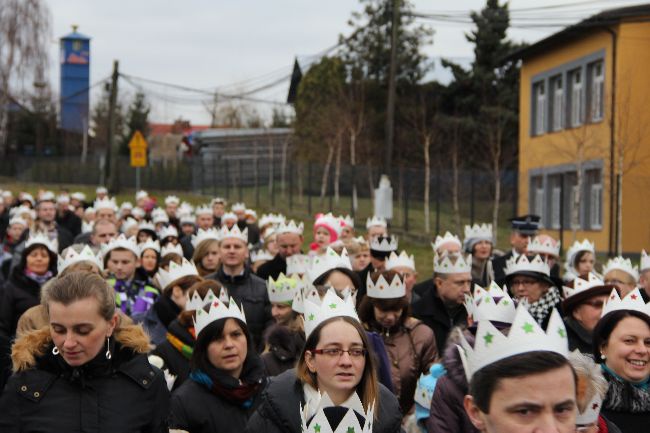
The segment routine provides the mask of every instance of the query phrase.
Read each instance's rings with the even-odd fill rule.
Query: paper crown
[[[366,229],[368,229],[371,227],[377,226],[385,228],[387,228],[387,222],[385,218],[376,216],[373,215],[372,218],[368,218],[366,222]]]
[[[164,227],[160,230],[158,234],[160,239],[163,240],[168,237],[173,237],[177,238],[179,237],[178,230],[173,225],[169,225],[169,226]]]
[[[94,221],[86,222],[87,221],[82,221],[82,228],[81,232],[84,233],[88,233],[92,232],[94,225]]]
[[[142,209],[138,207],[135,207],[131,212],[133,216],[139,219],[144,218],[144,217],[146,214],[146,212]]]
[[[506,262],[506,267],[505,271],[506,275],[510,275],[521,272],[534,272],[543,274],[550,277],[550,269],[548,263],[538,255],[537,255],[530,261],[526,255],[522,254],[518,258],[512,257]]]
[[[138,226],[138,221],[133,218],[130,217],[123,221],[123,222],[121,226],[121,230],[125,233],[129,231],[133,228]]]
[[[259,227],[263,227],[270,224],[274,226],[277,226],[285,222],[286,218],[282,215],[280,214],[276,214],[270,213],[272,214],[264,214],[260,217],[259,222]]]
[[[576,425],[588,425],[597,422],[599,417],[600,412],[602,408],[603,398],[601,398],[599,394],[595,393],[593,397],[587,404],[583,412],[578,411],[576,418]]]
[[[285,272],[289,275],[295,274],[306,275],[311,265],[311,260],[308,255],[300,254],[295,254],[291,256],[285,258],[287,267]]]
[[[605,275],[609,272],[613,270],[619,270],[629,274],[634,278],[636,283],[639,279],[639,274],[637,266],[633,266],[630,259],[618,256],[609,260],[603,270],[603,275]]]
[[[176,204],[176,205],[180,204],[180,200],[177,196],[173,195],[169,195],[171,196],[167,196],[164,201],[166,206],[167,205]]]
[[[187,296],[187,300],[185,306],[185,311],[203,309],[204,307],[209,305],[215,300],[219,300],[222,302],[228,303],[229,299],[226,289],[222,287],[220,290],[219,297],[217,298],[212,289],[209,289],[206,294],[205,298],[201,298],[198,291],[194,291],[191,297]]]
[[[565,326],[557,310],[553,309],[546,331],[542,329],[528,311],[524,305],[518,305],[513,322],[507,337],[500,332],[489,320],[479,321],[473,349],[468,342],[462,336],[459,351],[468,380],[479,370],[491,364],[513,356],[535,351],[553,352],[568,357],[568,340]]]
[[[374,418],[374,403],[366,412],[360,400],[355,391],[347,401],[338,406],[335,405],[326,393],[319,398],[309,400],[300,410],[302,430],[303,433],[372,433]],[[326,414],[327,409],[334,406],[347,408],[347,411],[340,421],[336,429],[333,429]],[[363,418],[363,428],[360,424],[359,415]]]
[[[324,255],[319,256],[315,256],[312,258],[311,265],[308,271],[310,281],[312,284],[321,276],[332,269],[341,268],[352,270],[352,266],[346,249],[344,247],[340,256],[334,250],[328,247]]]
[[[208,215],[212,216],[213,214],[212,208],[206,205],[200,205],[202,206],[197,206],[195,210],[195,215],[199,216],[200,215]]]
[[[485,223],[480,225],[479,224],[469,225],[465,225],[464,230],[464,234],[465,240],[472,239],[480,239],[492,241],[493,237],[492,224]]]
[[[398,240],[396,236],[379,236],[373,237],[370,241],[370,249],[375,251],[384,252],[392,252],[397,251],[398,247]]]
[[[199,276],[198,272],[194,264],[183,257],[180,265],[173,261],[170,261],[168,270],[167,271],[162,268],[158,269],[157,278],[160,286],[163,290],[171,284],[181,278],[188,276]]]
[[[471,254],[465,257],[463,254],[453,254],[455,255],[444,254],[440,255],[435,253],[433,261],[434,273],[446,274],[467,273],[471,272],[472,260]]]
[[[282,222],[278,225],[275,231],[277,235],[288,233],[297,234],[295,235],[303,236],[304,226],[303,221],[298,224],[293,220],[290,220],[288,223]]]
[[[131,202],[127,201],[126,201],[122,203],[119,208],[120,211],[131,210],[133,209],[133,205]]]
[[[125,249],[132,252],[137,256],[135,257],[140,257],[140,250],[136,242],[136,237],[131,237],[127,239],[124,234],[120,234],[119,236],[111,240],[106,244],[102,244],[102,254],[105,258],[109,252],[118,248]]]
[[[330,212],[326,214],[317,214],[316,219],[314,224],[314,228],[320,226],[324,226],[330,229],[338,235],[336,236],[340,235],[342,228],[341,221]]]
[[[99,194],[104,194],[108,193],[108,189],[107,188],[103,186],[100,186],[96,188],[96,193]]]
[[[71,196],[62,194],[58,196],[57,196],[56,200],[57,204],[69,204],[70,202],[70,197]]]
[[[103,264],[100,256],[95,254],[90,247],[91,246],[85,245],[79,254],[74,248],[68,247],[63,254],[58,256],[57,267],[59,275],[60,274],[71,265],[81,262],[87,261],[97,266],[99,270],[103,270]]]
[[[392,270],[401,267],[405,267],[414,271],[415,271],[415,267],[414,256],[412,255],[409,256],[406,251],[402,251],[399,256],[394,252],[392,252],[386,261],[385,266],[386,270]]]
[[[13,216],[9,221],[8,225],[10,228],[10,226],[18,224],[23,226],[26,227],[28,226],[26,220],[21,217],[17,216]]]
[[[345,215],[347,216],[341,216],[339,217],[342,226],[347,227],[353,229],[354,227],[354,219],[349,215]]]
[[[155,225],[160,223],[165,224],[169,223],[169,218],[165,211],[161,209],[157,209],[152,212],[152,221]]]
[[[216,204],[221,204],[225,205],[227,203],[226,199],[225,199],[221,197],[216,197],[211,200],[210,205],[212,206]]]
[[[293,301],[296,292],[301,291],[302,287],[301,282],[294,278],[285,276],[282,272],[276,279],[271,278],[270,276],[267,282],[267,290],[270,302],[275,303],[287,303]]]
[[[457,235],[453,235],[448,231],[442,236],[436,236],[435,241],[431,244],[434,252],[438,252],[441,246],[447,243],[452,243],[456,245],[460,248],[461,246],[461,242]]]
[[[465,295],[465,307],[469,315],[471,315],[474,321],[477,322],[484,320],[493,321],[504,323],[512,323],[514,319],[516,311],[515,303],[507,293],[507,291],[502,289],[497,283],[493,281],[490,286],[485,289],[475,284],[473,295]]]
[[[221,300],[214,298],[207,313],[203,308],[196,310],[194,322],[195,326],[194,326],[197,337],[206,326],[215,321],[226,318],[231,318],[238,319],[245,323],[247,322],[244,314],[243,307],[240,309],[233,298],[230,298],[228,305]]]
[[[405,297],[406,291],[404,283],[400,276],[397,273],[389,284],[382,274],[380,275],[376,283],[373,282],[370,273],[368,273],[366,282],[367,292],[367,296],[378,299],[393,299]]]
[[[649,257],[645,250],[642,250],[639,271],[643,272],[644,271],[650,269],[650,255]]]
[[[219,232],[219,240],[222,241],[228,239],[238,239],[248,244],[248,230],[246,227],[242,232],[237,225],[233,225],[231,229],[224,225],[221,228]]]
[[[118,208],[116,203],[115,198],[111,198],[105,197],[101,199],[96,199],[93,205],[94,209],[97,211],[104,209],[112,210],[116,212],[118,211]]]
[[[138,244],[139,252],[140,250],[139,257],[143,254],[145,250],[150,249],[151,249],[157,252],[157,253],[161,253],[161,249],[159,241],[155,241],[150,238],[149,238],[143,243]]]
[[[183,225],[187,224],[196,225],[196,218],[191,214],[187,213],[179,213],[179,222],[182,226]]]
[[[250,259],[252,263],[254,263],[260,261],[269,261],[274,259],[274,257],[268,250],[264,249],[261,250],[250,252]]]
[[[25,244],[25,250],[33,245],[42,245],[50,251],[56,254],[58,251],[58,243],[57,239],[50,240],[47,234],[40,232],[36,232],[34,233],[30,233],[28,238]]]
[[[136,201],[148,198],[148,194],[145,190],[141,190],[137,192],[136,191],[135,197]]]
[[[247,218],[250,217],[256,220],[257,220],[257,214],[255,210],[246,208],[248,209],[245,210],[245,214]]]
[[[642,296],[638,288],[631,291],[622,299],[620,297],[616,289],[613,289],[602,310],[601,318],[611,312],[621,310],[628,310],[641,312],[647,315],[650,315],[650,303],[645,304]]]
[[[84,193],[80,192],[74,192],[70,195],[71,199],[73,199],[82,202],[86,200],[86,196]]]
[[[223,214],[221,218],[222,223],[224,223],[226,221],[235,221],[235,223],[238,219],[237,215],[232,212],[227,212]]]
[[[138,231],[145,230],[150,231],[154,233],[156,232],[155,227],[152,223],[144,221],[143,221],[139,223],[138,227]]]
[[[605,285],[604,281],[594,274],[595,273],[590,272],[585,280],[580,277],[576,277],[573,281],[573,287],[564,286],[563,291],[565,300],[571,297],[585,292],[596,287],[601,287]]]
[[[44,192],[38,196],[38,202],[42,202],[47,201],[55,202],[56,198],[55,194],[51,191],[46,191]]]
[[[588,251],[595,255],[595,244],[587,239],[585,239],[581,242],[575,241],[567,251],[566,256],[567,263],[572,266],[574,259],[578,252],[583,251]]]
[[[201,242],[208,240],[219,240],[219,231],[214,228],[210,228],[206,230],[199,228],[196,235],[192,235],[192,239],[191,242],[195,250]]]
[[[300,314],[304,314],[304,303],[305,299],[309,300],[315,304],[320,306],[320,296],[317,289],[308,281],[305,275],[302,276],[295,274],[289,276],[296,280],[300,288],[296,292],[292,304],[292,309]]]
[[[532,255],[533,254],[546,254],[558,257],[560,256],[560,251],[561,243],[557,241],[550,237],[543,237],[537,236],[532,239],[530,237],[528,240],[527,253]]]
[[[244,211],[246,210],[246,206],[245,203],[239,202],[238,203],[234,203],[231,207],[231,210],[234,212]]]
[[[181,213],[191,213],[194,211],[194,207],[189,203],[187,202],[183,202],[179,205],[178,210],[178,212]]]
[[[161,248],[160,253],[160,258],[164,257],[168,254],[173,253],[178,255],[182,257],[184,256],[184,253],[181,245],[179,244],[168,243],[168,244]]]
[[[334,317],[349,317],[359,321],[353,300],[349,296],[344,299],[340,298],[333,289],[329,289],[326,293],[319,305],[307,299],[304,300],[305,330],[306,338],[308,338],[312,331],[323,322]]]

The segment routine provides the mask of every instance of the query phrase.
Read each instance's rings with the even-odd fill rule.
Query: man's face
[[[117,221],[116,214],[115,210],[109,209],[98,209],[96,213],[96,219],[106,219],[115,222]]]
[[[568,365],[543,373],[514,378],[505,378],[500,380],[491,397],[490,402],[489,413],[485,413],[475,406],[471,396],[466,396],[464,404],[471,421],[478,430],[487,433],[574,433],[576,428],[575,424],[577,412],[575,380],[571,369]]]
[[[239,221],[243,221],[246,219],[245,210],[238,210],[232,212],[237,216],[238,220]]]
[[[193,224],[188,224],[186,223],[181,225],[181,231],[183,235],[188,236],[194,234],[195,230],[195,228]]]
[[[206,214],[201,214],[196,217],[197,225],[200,229],[206,230],[213,227],[214,219],[212,215]]]
[[[443,274],[445,275],[436,276],[435,281],[438,294],[445,304],[455,304],[462,305],[465,301],[465,295],[470,293],[471,281],[471,275],[468,271],[467,273]]]
[[[171,203],[166,205],[166,212],[169,217],[175,217],[178,208],[178,204],[174,203]]]
[[[225,212],[225,207],[223,203],[215,203],[212,207],[214,216],[217,217],[221,217]]]
[[[451,256],[457,255],[460,254],[461,248],[461,247],[458,243],[454,242],[445,242],[439,246],[436,252],[440,255],[447,254]]]
[[[18,240],[26,229],[25,225],[19,224],[12,224],[7,230],[7,232],[9,236],[13,241]]]
[[[236,267],[243,265],[248,255],[248,249],[246,243],[239,239],[228,238],[221,241],[220,252],[221,261],[225,266]]]
[[[367,239],[370,240],[377,237],[382,236],[387,236],[387,231],[386,227],[380,226],[371,226],[371,227],[367,229]]]
[[[303,241],[303,237],[293,233],[283,233],[277,236],[277,245],[279,253],[283,258],[289,257],[300,253]]]
[[[42,202],[38,204],[37,215],[38,219],[46,223],[50,223],[54,221],[56,216],[56,208],[54,203],[50,202]]]
[[[139,266],[139,260],[134,253],[128,250],[114,250],[110,252],[110,256],[107,262],[107,269],[119,280],[130,280],[133,276],[137,267]]]
[[[98,246],[102,244],[106,244],[113,239],[117,237],[117,231],[116,226],[112,223],[103,222],[101,223],[97,222],[92,235],[91,240],[94,245]]]
[[[522,233],[518,231],[513,231],[511,234],[510,241],[512,248],[519,254],[524,254],[527,248],[528,242],[531,236]]]

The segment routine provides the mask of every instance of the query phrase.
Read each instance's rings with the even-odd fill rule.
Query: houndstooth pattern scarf
[[[541,326],[550,314],[551,310],[558,305],[561,301],[560,293],[556,287],[551,286],[545,294],[536,302],[529,304],[528,310]]]

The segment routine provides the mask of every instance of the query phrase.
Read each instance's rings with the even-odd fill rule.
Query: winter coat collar
[[[249,277],[250,271],[248,267],[244,267],[244,270],[242,274],[233,276],[229,275],[224,272],[223,267],[220,267],[216,274],[216,279],[224,284],[228,284],[241,285],[245,283]]]

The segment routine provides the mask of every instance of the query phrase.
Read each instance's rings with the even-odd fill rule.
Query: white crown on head
[[[190,214],[194,211],[194,207],[189,203],[184,201],[179,205],[178,212],[181,213]]]
[[[371,227],[377,226],[385,228],[387,228],[387,222],[385,218],[373,215],[372,218],[368,218],[366,222],[366,229],[368,229]]]
[[[314,223],[314,227],[319,226],[324,226],[329,228],[333,230],[337,233],[337,236],[340,235],[342,228],[341,221],[330,212],[326,214],[318,214]]]
[[[301,222],[297,224],[294,220],[290,220],[288,223],[282,222],[278,225],[275,231],[277,235],[288,233],[296,234],[302,237],[304,229],[304,224],[305,223]]]
[[[40,232],[36,232],[34,233],[30,233],[28,238],[25,244],[25,249],[29,248],[30,246],[38,244],[43,246],[53,253],[58,253],[58,243],[57,239],[51,240],[47,234]]]
[[[151,249],[159,253],[161,252],[161,249],[159,241],[155,240],[155,241],[150,238],[146,238],[148,239],[144,242],[139,244],[138,245],[140,251],[140,255],[142,255],[146,249]]]
[[[379,236],[373,237],[370,241],[370,249],[375,251],[386,252],[392,252],[397,251],[398,247],[398,240],[396,236]]]
[[[196,219],[192,214],[188,213],[179,213],[179,222],[182,226],[183,225],[187,224],[196,225]]]
[[[644,271],[650,269],[650,255],[649,257],[645,250],[642,250],[639,271],[643,272]]]
[[[301,292],[302,286],[301,282],[294,278],[285,276],[283,273],[280,273],[276,280],[271,277],[270,276],[267,282],[267,290],[270,303],[287,303],[293,301],[296,293]]]
[[[137,218],[140,219],[145,218],[143,217],[147,214],[146,213],[143,209],[139,207],[135,207],[132,211],[132,216]]]
[[[225,205],[227,203],[226,199],[225,199],[221,197],[216,197],[211,200],[210,205],[212,206],[216,204],[221,204]]]
[[[136,191],[135,197],[136,201],[148,198],[148,194],[145,190],[141,190],[137,192]]]
[[[214,228],[210,228],[206,230],[199,228],[196,235],[192,235],[192,239],[191,242],[194,248],[197,248],[200,243],[207,240],[220,240],[219,233],[218,229]]]
[[[465,225],[464,230],[464,234],[465,240],[472,239],[479,239],[491,241],[493,240],[492,224],[485,223],[483,224]]]
[[[97,212],[101,209],[105,209],[112,210],[116,212],[118,211],[118,208],[114,197],[112,198],[105,197],[101,199],[96,199],[93,205],[94,208]]]
[[[548,254],[556,257],[560,257],[560,251],[561,243],[549,237],[545,237],[540,240],[540,236],[537,236],[532,239],[528,238],[528,243],[527,250],[528,254]]]
[[[103,186],[100,186],[96,188],[96,193],[99,194],[104,194],[108,193],[108,189],[107,188]]]
[[[631,291],[622,299],[620,297],[616,289],[613,289],[602,310],[601,317],[603,317],[610,312],[620,310],[629,310],[641,312],[647,315],[650,315],[650,303],[645,304],[642,296],[638,288]]]
[[[9,225],[9,227],[16,224],[23,225],[21,226],[27,227],[28,225],[26,221],[26,220],[19,216],[13,216],[9,221],[8,227]]]
[[[118,248],[125,249],[134,253],[136,257],[140,257],[140,250],[137,244],[135,236],[128,238],[123,234],[121,234],[115,238],[110,240],[107,244],[102,244],[102,254],[104,258],[111,251]]]
[[[298,274],[302,275],[306,275],[311,265],[311,260],[308,255],[300,254],[295,254],[291,256],[285,258],[287,267],[286,270],[287,275]]]
[[[604,286],[605,284],[603,280],[599,278],[594,273],[590,272],[585,280],[580,277],[576,277],[573,281],[573,287],[569,287],[565,286],[563,288],[564,298],[567,299],[577,294],[582,293],[596,287]]]
[[[605,275],[609,272],[613,270],[619,270],[629,274],[633,277],[636,282],[638,282],[639,278],[638,266],[633,266],[630,259],[618,256],[609,260],[603,270],[603,275]]]
[[[340,216],[339,218],[343,226],[353,229],[354,227],[354,219],[349,215],[345,215],[347,216]]]
[[[456,254],[452,255],[446,254],[439,255],[435,254],[433,261],[434,273],[444,274],[471,273],[472,261],[471,255],[465,256],[462,254]]]
[[[56,200],[57,204],[69,204],[70,202],[70,196],[68,195],[62,194],[58,196],[57,196]]]
[[[165,205],[167,205],[176,204],[176,205],[180,204],[180,200],[177,196],[173,195],[172,195],[165,197]]]
[[[119,210],[122,212],[126,210],[132,210],[133,208],[133,204],[127,200],[120,205]]]
[[[459,351],[468,380],[479,370],[491,364],[513,356],[535,351],[553,352],[567,357],[569,352],[567,335],[565,326],[557,310],[553,309],[545,332],[523,305],[518,305],[513,322],[507,337],[500,332],[489,320],[483,320],[478,323],[474,347],[472,348],[468,342],[462,336]]]
[[[524,271],[540,273],[550,277],[550,269],[548,263],[537,254],[532,260],[529,260],[527,256],[522,254],[516,260],[514,256],[507,260],[505,272],[507,276],[516,273]]]
[[[99,270],[103,270],[103,264],[100,256],[95,254],[87,244],[79,253],[73,248],[69,247],[65,250],[64,255],[59,255],[57,265],[58,273],[60,274],[71,265],[81,262],[87,261],[97,266]]]
[[[166,212],[163,210],[159,208],[159,209],[154,210],[151,215],[152,215],[152,220],[154,224],[158,224],[161,223],[165,224],[169,223],[169,218]]]
[[[316,304],[310,300],[305,299],[304,303],[305,329],[306,339],[318,325],[327,320],[334,317],[349,317],[359,321],[354,302],[352,298],[348,296],[343,299],[339,297],[333,289],[329,289],[323,298],[320,305]]]
[[[365,412],[362,402],[355,391],[346,402],[342,403],[339,407],[346,407],[347,411],[335,429],[332,428],[325,412],[327,408],[336,406],[326,393],[318,398],[311,399],[300,409],[302,433],[372,433],[374,418],[374,403]],[[363,428],[358,417],[359,414],[364,420]]]
[[[269,214],[263,214],[259,220],[259,226],[262,227],[267,225],[270,224],[274,226],[280,225],[280,224],[284,223],[286,219],[284,215],[271,213]]]
[[[264,249],[261,250],[250,252],[250,259],[252,263],[254,263],[260,261],[269,261],[274,259],[274,257],[268,250]],[[250,250],[250,245],[249,248]]]
[[[304,301],[307,299],[318,305],[320,304],[320,297],[317,290],[307,279],[304,275],[293,274],[289,276],[297,281],[299,288],[296,292],[292,304],[292,309],[298,313],[303,314],[304,312]]]
[[[244,314],[243,307],[240,309],[232,297],[227,304],[219,299],[213,299],[208,312],[207,312],[202,308],[196,310],[194,322],[194,326],[197,337],[206,326],[215,321],[226,318],[234,318],[246,323],[246,319]]]
[[[196,207],[195,211],[195,215],[199,216],[200,215],[208,215],[212,216],[213,214],[212,208],[206,205],[201,205]]]
[[[88,233],[92,232],[94,225],[94,221],[86,222],[87,221],[82,221],[82,228],[81,232],[84,233]]]
[[[573,262],[578,252],[583,251],[588,251],[595,255],[595,244],[587,239],[585,239],[581,242],[575,241],[567,251],[566,256],[566,260],[568,265],[573,266]]]
[[[238,203],[234,203],[231,207],[232,212],[246,211],[246,207],[245,203],[239,202]]]
[[[163,240],[168,237],[173,237],[178,238],[179,236],[178,231],[175,226],[171,225],[164,227],[159,231],[158,235],[161,240]]]
[[[173,253],[178,255],[182,257],[184,256],[184,253],[181,245],[179,244],[174,244],[170,242],[170,243],[161,248],[160,253],[160,257],[164,257],[168,254]]]
[[[378,299],[391,299],[402,298],[406,293],[405,284],[399,275],[395,274],[390,284],[381,273],[375,284],[372,280],[370,273],[368,273],[366,282],[367,292],[367,296]]]
[[[311,265],[308,271],[310,281],[313,282],[326,272],[336,268],[343,268],[352,270],[352,266],[346,249],[344,247],[340,255],[338,254],[332,248],[328,247],[324,255],[319,256],[315,256],[312,258]]]
[[[133,218],[130,217],[123,221],[123,222],[121,226],[122,233],[126,233],[135,227],[138,227],[138,221]]]
[[[56,198],[55,194],[51,191],[45,191],[37,197],[39,202],[48,201],[55,202]]]
[[[232,212],[227,212],[223,214],[221,218],[221,222],[223,223],[228,220],[231,221],[235,221],[235,223],[238,219],[237,215]]]
[[[234,226],[230,229],[225,225],[221,227],[219,234],[219,239],[222,241],[226,239],[238,239],[248,244],[248,228],[245,228],[242,232],[237,225],[232,225]]]
[[[465,295],[465,306],[468,313],[472,317],[475,322],[486,320],[507,323],[512,323],[514,319],[516,311],[516,307],[514,302],[508,294],[494,280],[489,287],[485,289],[475,284],[473,295]]]
[[[186,311],[203,309],[206,306],[210,305],[213,301],[217,299],[225,303],[229,303],[229,297],[225,288],[222,287],[220,290],[218,299],[215,295],[212,289],[209,289],[204,298],[199,295],[198,291],[194,291],[193,295],[190,297],[188,292],[187,296],[187,301],[184,308]]]
[[[138,231],[143,230],[147,230],[155,233],[156,232],[155,227],[152,223],[145,221],[141,221],[138,226]]]
[[[80,192],[74,192],[70,195],[71,199],[73,199],[82,202],[86,200],[86,196],[84,193]]]
[[[447,243],[452,243],[456,245],[460,248],[462,244],[460,240],[456,235],[452,234],[448,231],[442,236],[438,235],[435,239],[434,243],[431,244],[434,252],[438,252],[441,246]]]
[[[163,290],[171,284],[181,278],[188,276],[199,276],[196,266],[191,262],[184,258],[183,257],[180,265],[173,261],[170,261],[168,271],[161,268],[158,270],[157,277],[160,286]]]
[[[415,271],[415,267],[414,256],[412,255],[409,256],[406,251],[402,251],[399,256],[394,252],[392,252],[386,261],[385,266],[386,270],[390,270],[401,267],[405,267],[414,271]]]

